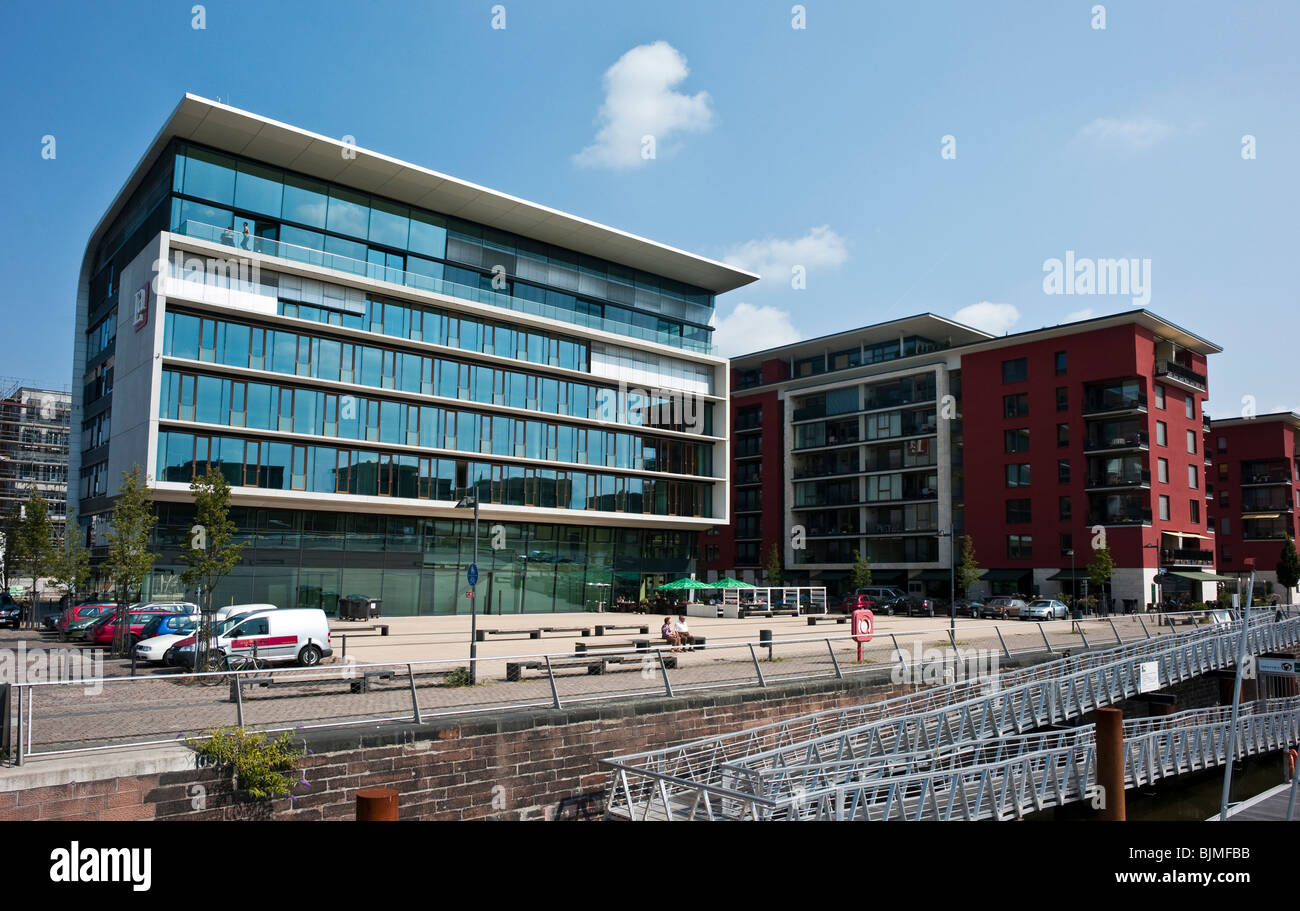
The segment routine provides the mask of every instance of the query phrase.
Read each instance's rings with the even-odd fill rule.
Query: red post
[[[1098,818],[1108,821],[1126,821],[1125,782],[1123,755],[1123,713],[1119,708],[1108,707],[1096,709],[1095,716],[1097,770],[1097,781],[1102,790]]]
[[[359,789],[357,793],[356,821],[398,821],[398,791],[390,788],[375,787]]]

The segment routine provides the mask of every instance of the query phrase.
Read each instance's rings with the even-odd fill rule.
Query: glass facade
[[[216,603],[272,603],[283,606],[319,607],[334,615],[339,598],[354,594],[383,599],[384,616],[467,613],[465,572],[474,557],[471,520],[235,507],[230,516],[240,529],[238,540],[249,543],[241,563],[213,590]],[[595,610],[600,600],[608,604],[611,595],[638,599],[643,577],[675,579],[690,563],[696,533],[480,521],[478,600],[481,612],[496,614]],[[180,549],[186,545],[193,520],[192,505],[159,503],[154,548],[161,556],[149,580],[147,597],[180,591]],[[504,525],[506,547],[493,552],[490,545],[492,524]]]

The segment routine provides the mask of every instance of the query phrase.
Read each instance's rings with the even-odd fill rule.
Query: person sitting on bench
[[[678,641],[681,646],[688,646],[693,645],[694,639],[689,630],[685,615],[679,615],[678,619],[672,622],[672,630],[678,635]]]
[[[661,631],[661,638],[665,641],[670,643],[673,647],[672,651],[676,652],[681,650],[680,638],[673,628],[671,617],[664,617],[664,622]]]

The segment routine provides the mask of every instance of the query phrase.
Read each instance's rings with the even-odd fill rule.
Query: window
[[[1020,394],[1007,395],[1003,397],[1004,401],[1004,417],[1011,418],[1028,416],[1028,393],[1018,393]]]
[[[1023,358],[1011,360],[1002,362],[1002,383],[1007,384],[1027,381],[1027,359]]]
[[[1161,457],[1158,461],[1158,481],[1161,483],[1168,483],[1168,460]]]
[[[1062,556],[1068,556],[1073,549],[1072,540],[1072,533],[1060,533],[1059,537],[1060,545],[1060,549]]]
[[[1032,536],[1026,535],[1007,535],[1007,556],[1011,559],[1027,559],[1032,557]]]
[[[1067,372],[1067,353],[1063,351],[1057,351],[1054,356],[1055,366],[1055,372],[1058,376]]]
[[[1189,430],[1186,432],[1187,440],[1187,451],[1193,454],[1197,452],[1197,435],[1195,431]]]
[[[1058,483],[1069,483],[1070,479],[1070,460],[1058,460]]]
[[[1029,486],[1030,482],[1030,466],[1026,463],[1020,464],[1010,464],[1006,466],[1006,481],[1007,487],[1014,487]]]
[[[1185,415],[1189,420],[1195,418],[1195,399],[1189,394],[1184,397],[1185,405]]]
[[[1222,481],[1227,480],[1228,476],[1228,466],[1226,463],[1220,462],[1217,466],[1219,479]]]
[[[1188,480],[1189,488],[1193,489],[1197,489],[1199,485],[1198,480],[1198,469],[1196,465],[1188,465]]]
[[[1159,498],[1159,518],[1164,521],[1168,521],[1170,516],[1169,505],[1169,497],[1162,494]]]
[[[1072,512],[1072,505],[1070,496],[1059,497],[1059,518],[1062,520],[1067,520],[1071,518]]]
[[[1068,410],[1068,387],[1056,387],[1056,411],[1064,411]]]
[[[1219,519],[1218,528],[1220,534],[1227,535],[1230,533],[1230,521],[1227,517]],[[1225,559],[1226,557],[1226,549],[1225,551]]]
[[[1165,399],[1165,390],[1163,386],[1159,384],[1154,385],[1155,404],[1157,408],[1163,410],[1166,408]]]
[[[1069,423],[1057,424],[1057,443],[1058,447],[1065,447],[1069,446]]]
[[[1004,440],[1005,452],[1011,453],[1018,452],[1024,452],[1029,450],[1029,431],[1026,427],[1021,429],[1010,430],[1004,431]]]
[[[1227,439],[1223,436],[1219,436],[1217,439],[1217,450],[1220,452],[1226,452],[1227,448]]]
[[[1005,504],[1006,521],[1008,524],[1027,523],[1031,521],[1031,499],[1008,499]]]
[[[1160,446],[1167,446],[1167,427],[1166,423],[1157,421],[1156,424],[1156,443]]]
[[[1189,500],[1189,507],[1190,521],[1194,524],[1200,524],[1200,502],[1195,499]]]

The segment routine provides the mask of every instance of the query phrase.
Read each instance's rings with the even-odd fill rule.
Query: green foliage
[[[1284,542],[1279,562],[1276,567],[1277,578],[1280,585],[1288,589],[1294,589],[1300,582],[1300,558],[1293,540],[1289,538]]]
[[[149,550],[151,532],[156,521],[150,491],[144,483],[139,465],[134,465],[132,471],[123,473],[123,480],[113,509],[111,529],[107,532],[108,552],[104,567],[117,592],[118,602],[130,601],[130,591],[141,588],[157,556]]]
[[[780,552],[777,544],[773,543],[770,547],[765,565],[765,572],[769,585],[780,586],[783,579],[782,562]]]
[[[17,566],[21,567],[32,580],[31,595],[32,603],[36,604],[38,579],[48,575],[54,554],[53,527],[48,515],[48,503],[36,488],[32,486],[22,518],[18,522],[10,558]]]
[[[293,747],[288,732],[273,741],[262,734],[248,732],[241,728],[222,728],[212,731],[207,740],[186,742],[195,752],[219,768],[234,772],[237,787],[256,799],[266,799],[290,795],[295,779],[286,773],[291,772],[305,753]]]
[[[961,539],[962,543],[961,560],[957,572],[957,585],[964,594],[981,579],[982,570],[976,557],[972,536],[966,533]]]
[[[1094,552],[1094,556],[1087,566],[1088,577],[1091,585],[1099,589],[1108,582],[1114,569],[1115,565],[1108,546],[1104,546]]]
[[[464,667],[456,667],[449,672],[445,679],[445,685],[449,687],[463,687],[471,685],[469,670]]]
[[[870,559],[855,549],[854,554],[854,561],[849,578],[849,586],[854,591],[872,585],[872,573]]]
[[[50,568],[50,579],[70,598],[81,590],[90,577],[90,553],[80,541],[79,529],[74,516],[69,514],[62,543],[53,549]]]
[[[246,543],[234,543],[237,526],[229,519],[230,499],[230,486],[222,472],[210,466],[206,474],[193,479],[190,486],[195,505],[195,525],[191,532],[190,547],[181,552],[181,558],[189,567],[181,573],[181,580],[188,586],[202,585],[205,604],[210,611],[213,587],[237,565]]]

